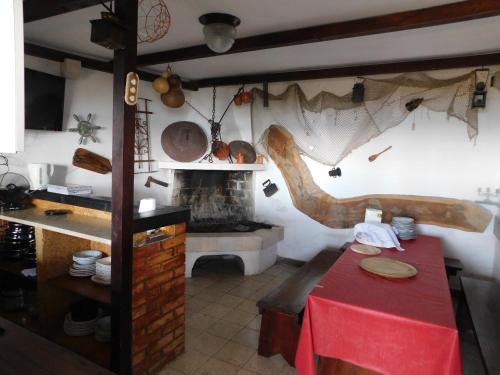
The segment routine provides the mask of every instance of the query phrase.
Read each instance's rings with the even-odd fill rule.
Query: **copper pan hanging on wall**
[[[251,164],[255,163],[256,159],[256,153],[252,145],[247,142],[238,140],[237,141],[233,141],[229,144],[230,152],[232,157],[237,158],[240,153],[243,155],[243,159],[245,164]]]
[[[178,121],[180,122],[175,122],[166,127],[162,134],[161,139],[162,148],[169,157],[176,161],[183,162],[192,162],[202,157],[207,152],[208,142],[206,134],[200,126],[195,123],[187,121]]]

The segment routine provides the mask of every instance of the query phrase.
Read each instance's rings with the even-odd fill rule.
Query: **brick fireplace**
[[[252,220],[254,215],[253,173],[249,171],[191,170],[175,170],[172,198],[173,205],[191,206],[191,222],[205,222],[220,223]]]
[[[241,259],[245,276],[262,272],[276,262],[277,254],[277,243],[283,239],[284,232],[282,227],[253,222],[255,201],[254,192],[254,171],[226,170],[175,169],[172,174],[170,179],[171,189],[171,204],[177,206],[189,206],[191,210],[191,221],[188,225],[186,239],[186,277],[191,277],[192,271],[197,260],[204,257],[234,256]]]

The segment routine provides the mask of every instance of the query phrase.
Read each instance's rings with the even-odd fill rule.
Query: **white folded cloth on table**
[[[354,231],[355,239],[359,242],[367,244],[378,247],[389,248],[395,248],[400,251],[404,250],[401,246],[392,228],[389,224],[370,222],[368,223],[359,223],[354,226]]]

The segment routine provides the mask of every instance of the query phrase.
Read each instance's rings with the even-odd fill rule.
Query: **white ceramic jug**
[[[33,190],[41,190],[46,189],[49,182],[49,164],[45,163],[29,163],[28,168],[29,178],[31,186],[30,189]],[[51,176],[53,172],[53,168],[51,168],[50,174]]]

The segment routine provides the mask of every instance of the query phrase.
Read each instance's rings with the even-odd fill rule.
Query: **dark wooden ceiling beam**
[[[326,69],[306,70],[233,76],[202,79],[189,82],[185,85],[192,89],[207,87],[239,85],[246,84],[254,84],[266,82],[282,82],[347,77],[352,77],[383,74],[389,74],[413,72],[484,66],[500,64],[500,53],[493,53],[489,54],[440,58],[410,61],[404,61],[378,64],[335,67]]]
[[[30,43],[24,43],[25,54],[50,60],[61,62],[66,58],[74,59],[81,61],[82,67],[89,69],[110,73],[113,73],[113,61],[103,61],[78,55]],[[138,73],[141,80],[152,82],[158,75],[139,70]]]
[[[500,0],[469,0],[449,4],[373,17],[291,30],[258,35],[237,39],[231,49],[224,54],[232,54],[274,48],[326,41],[357,37],[434,26],[500,15]],[[221,55],[212,51],[204,45],[190,47],[142,55],[138,57],[138,65],[143,66],[204,58]]]
[[[70,12],[89,7],[101,4],[100,0],[25,0],[23,4],[24,20],[25,23],[31,22],[50,17]],[[102,0],[105,2],[109,2],[111,0]]]

